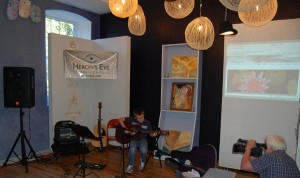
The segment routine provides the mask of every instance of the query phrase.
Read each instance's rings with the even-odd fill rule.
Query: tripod
[[[31,153],[32,153],[35,159],[38,160],[37,156],[36,156],[35,152],[30,144],[30,143],[25,134],[25,132],[23,128],[23,119],[24,111],[23,113],[21,106],[20,109],[20,131],[17,138],[16,139],[13,145],[13,146],[10,151],[2,167],[6,166],[7,163],[12,153],[14,153],[22,164],[23,165],[25,165],[25,170],[27,174],[28,170],[28,156],[27,158],[26,153],[25,140],[30,149],[30,151],[28,155]],[[21,140],[21,147],[22,159],[20,159],[18,155],[15,153],[14,149],[16,145],[20,138]]]
[[[89,166],[86,161],[85,148],[86,147],[85,138],[96,139],[96,137],[94,135],[87,127],[73,124],[71,125],[70,126],[72,130],[73,130],[76,135],[82,138],[83,147],[82,152],[83,150],[83,159],[80,161],[78,166],[80,167],[76,173],[73,178],[74,178],[78,175],[82,177],[85,177],[86,175],[86,170],[84,169],[88,168],[91,172],[88,175],[92,173],[98,178],[100,178]],[[79,173],[80,171],[82,174],[81,176]]]

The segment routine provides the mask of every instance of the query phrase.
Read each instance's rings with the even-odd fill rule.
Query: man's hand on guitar
[[[159,134],[157,132],[153,132],[151,133],[150,134],[151,137],[155,137]]]
[[[132,132],[126,128],[122,128],[124,129],[124,133],[127,134],[131,134]]]

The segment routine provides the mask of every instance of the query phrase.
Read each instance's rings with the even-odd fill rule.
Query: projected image
[[[236,97],[252,99],[265,99],[298,101],[300,93],[299,88],[300,52],[300,41],[269,41],[271,42],[248,43],[231,44],[227,46],[224,75],[224,97]]]
[[[227,93],[228,95],[253,96],[257,95],[263,97],[297,97],[298,84],[299,76],[299,70],[229,70],[228,72]]]

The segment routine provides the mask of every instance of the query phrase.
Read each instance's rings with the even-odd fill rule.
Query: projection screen
[[[238,30],[238,35],[225,37],[224,54],[223,85],[220,144],[219,159],[219,166],[230,168],[240,169],[240,165],[242,154],[233,154],[232,151],[233,144],[240,138],[245,139],[254,139],[263,144],[265,135],[277,134],[285,137],[288,147],[287,153],[295,159],[296,154],[297,138],[298,134],[297,129],[299,114],[299,104],[300,88],[299,84],[300,56],[300,19],[292,19],[286,20],[273,21],[264,26],[258,27],[249,27],[243,24],[237,24],[233,27]]]

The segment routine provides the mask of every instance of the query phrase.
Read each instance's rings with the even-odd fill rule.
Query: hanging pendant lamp
[[[241,0],[239,5],[238,8],[238,12],[245,12],[257,10],[257,6],[263,6],[269,2],[271,0]]]
[[[226,8],[236,12],[239,11],[246,11],[253,10],[255,9],[255,5],[261,5],[265,4],[268,0],[252,0],[248,1],[248,5],[246,6],[239,7],[239,5],[241,1],[242,0],[219,0]]]
[[[134,35],[141,36],[146,32],[146,19],[142,8],[139,4],[137,10],[133,15],[128,18],[128,26],[130,33]]]
[[[181,19],[187,16],[192,12],[194,8],[195,0],[176,0],[174,1],[165,1],[164,4],[165,12],[166,10],[167,14],[173,18],[177,19]]]
[[[235,28],[234,30],[231,22],[232,21],[227,20],[227,9],[225,6],[225,21],[221,22],[219,25],[219,35],[234,35],[238,33],[238,32]]]
[[[109,0],[108,5],[109,3],[109,8],[112,14],[120,18],[126,18],[134,14],[138,7],[138,0]]]
[[[185,40],[190,47],[197,50],[205,50],[211,47],[214,41],[214,35],[215,37],[214,29],[213,25],[210,20],[206,17],[201,16],[201,10],[202,4],[201,0],[200,1],[200,16],[189,23],[185,30]]]
[[[219,0],[223,5],[224,6],[229,9],[233,11],[238,11],[238,7],[241,0]]]
[[[257,5],[255,10],[244,12],[238,12],[238,15],[240,19],[245,25],[252,26],[261,26],[266,24],[272,20],[276,14],[278,6],[277,1],[278,0],[268,0],[268,2],[261,6]],[[240,6],[243,6],[245,2],[246,5],[247,3],[247,1],[252,1],[250,0],[242,0],[240,4]]]

